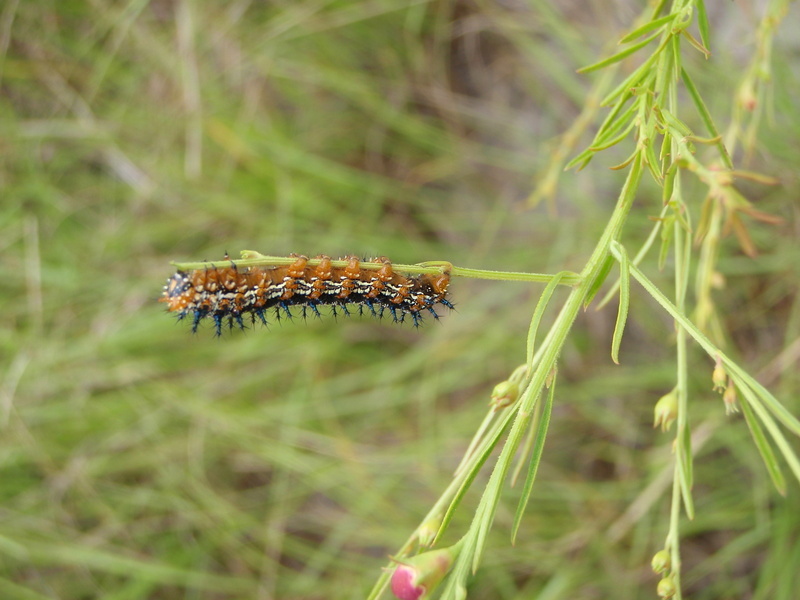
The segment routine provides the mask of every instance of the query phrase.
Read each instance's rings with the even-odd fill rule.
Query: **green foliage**
[[[796,341],[800,336],[796,228],[798,114],[790,35],[780,38],[788,3],[772,0],[757,21],[699,2],[654,2],[626,32],[610,5],[570,7],[481,2],[87,2],[73,0],[47,3],[13,1],[0,4],[0,153],[3,326],[0,330],[0,596],[11,598],[349,598],[381,595],[386,557],[416,554],[420,541],[462,545],[441,597],[510,598],[643,597],[657,593],[649,557],[666,548],[678,595],[793,599],[800,521],[792,499],[798,494]],[[448,260],[459,266],[451,289],[458,311],[417,331],[367,319],[282,324],[214,339],[207,328],[192,337],[155,303],[172,261],[218,259],[243,247],[285,257],[289,252],[386,255],[401,263]],[[669,435],[651,430],[653,404],[674,388],[679,414]],[[520,390],[512,403],[481,404],[498,380]],[[729,379],[721,402],[711,388],[711,371],[718,359]],[[593,309],[612,300],[619,290],[618,314]],[[622,49],[600,48],[620,38]]]

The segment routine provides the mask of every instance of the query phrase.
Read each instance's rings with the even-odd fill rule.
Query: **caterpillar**
[[[331,313],[337,317],[339,309],[344,315],[351,315],[347,305],[357,305],[359,314],[368,313],[381,319],[387,312],[394,322],[403,322],[409,316],[416,328],[422,323],[422,314],[425,310],[438,320],[439,316],[434,307],[439,304],[452,309],[453,305],[447,298],[450,275],[449,269],[444,268],[438,273],[426,273],[408,277],[396,271],[389,259],[382,257],[368,261],[381,267],[369,269],[363,268],[361,260],[354,256],[346,257],[346,266],[334,266],[329,255],[316,256],[317,266],[310,266],[307,256],[291,255],[295,262],[284,266],[253,266],[241,268],[231,261],[230,266],[178,271],[167,280],[160,302],[166,303],[168,312],[177,313],[178,319],[191,318],[193,333],[204,319],[211,318],[217,336],[221,335],[223,327],[246,329],[245,318],[267,325],[268,310],[273,309],[276,320],[293,317],[292,308],[299,307],[303,316],[321,316],[319,306],[331,306]]]

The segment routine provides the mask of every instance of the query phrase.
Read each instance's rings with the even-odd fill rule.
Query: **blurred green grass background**
[[[387,559],[438,497],[485,411],[489,390],[524,359],[525,336],[538,285],[455,280],[451,288],[457,310],[419,330],[366,318],[276,325],[214,339],[209,327],[193,335],[155,303],[173,260],[201,260],[248,248],[271,254],[387,255],[397,262],[448,260],[463,266],[546,272],[582,267],[622,182],[612,153],[563,178],[556,209],[525,210],[525,202],[563,132],[576,118],[591,80],[574,70],[597,59],[637,13],[631,4],[396,0],[267,2],[9,0],[0,8],[0,182],[1,305],[0,356],[0,597],[25,599],[325,599],[364,597]],[[611,366],[608,348],[615,310],[585,313],[562,358],[559,396],[536,488],[516,548],[507,543],[517,490],[500,509],[489,553],[470,590],[473,598],[653,598],[656,579],[647,564],[666,533],[670,438],[651,429],[652,405],[673,383],[671,323],[636,289],[620,367]],[[774,493],[741,418],[724,419],[722,401],[710,391],[711,366],[698,352],[691,412],[697,451],[696,521],[684,523],[684,583],[691,598],[797,598],[800,568],[798,485],[785,500]],[[780,179],[779,187],[746,189],[759,208],[784,217],[781,227],[753,226],[760,257],[744,258],[731,238],[720,266],[727,285],[717,298],[734,353],[797,414],[800,311],[797,293],[800,108],[796,5],[774,51],[774,112],[753,153],[737,162]],[[692,57],[693,74],[715,117],[725,124],[759,12],[747,2],[714,8],[712,61]],[[631,222],[631,235],[644,237],[661,201],[654,187]],[[475,489],[452,525],[454,539],[478,499]]]

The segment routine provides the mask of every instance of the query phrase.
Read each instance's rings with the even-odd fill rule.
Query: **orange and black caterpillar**
[[[386,257],[374,259],[369,263],[382,265],[376,269],[363,269],[358,257],[347,257],[347,266],[334,266],[329,256],[320,255],[316,266],[309,266],[307,257],[292,255],[294,262],[284,266],[263,266],[238,268],[233,262],[228,266],[179,271],[169,278],[159,301],[167,304],[168,311],[177,313],[180,320],[191,316],[193,332],[197,330],[199,323],[207,317],[213,320],[216,334],[220,335],[224,324],[245,329],[245,316],[267,325],[267,311],[273,308],[276,319],[293,316],[291,310],[293,306],[301,307],[303,318],[309,312],[320,317],[319,306],[329,305],[335,317],[338,309],[349,316],[348,304],[357,305],[360,314],[366,309],[370,315],[382,317],[387,311],[395,322],[403,322],[408,315],[418,327],[422,321],[421,311],[426,311],[438,319],[434,306],[438,304],[454,308],[446,296],[451,276],[448,270],[433,274],[423,274],[407,277],[395,271]]]

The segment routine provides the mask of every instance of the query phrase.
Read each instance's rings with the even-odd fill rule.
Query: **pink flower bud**
[[[391,589],[395,597],[400,600],[424,600],[442,580],[449,570],[458,552],[460,543],[448,548],[426,552],[410,558],[399,560],[391,579]]]

